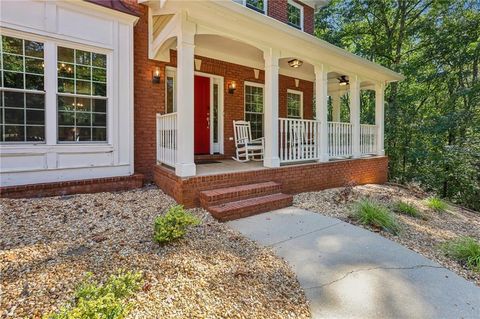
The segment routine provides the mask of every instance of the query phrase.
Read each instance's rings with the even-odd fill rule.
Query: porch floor
[[[228,173],[240,172],[247,171],[261,170],[266,169],[263,165],[263,161],[252,161],[241,163],[231,159],[224,160],[216,160],[215,163],[202,163],[202,161],[198,161],[196,165],[196,176],[203,176],[219,174]]]

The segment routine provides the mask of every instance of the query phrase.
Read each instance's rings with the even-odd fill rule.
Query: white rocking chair
[[[264,150],[264,138],[252,139],[251,136],[251,127],[250,122],[244,121],[233,121],[234,131],[235,144],[236,148],[236,157],[231,157],[235,160],[239,162],[246,162],[250,160],[257,161],[263,160]]]

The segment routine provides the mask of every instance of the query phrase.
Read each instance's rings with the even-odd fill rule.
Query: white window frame
[[[303,119],[304,115],[303,114],[304,103],[303,102],[303,91],[295,90],[291,89],[287,89],[287,106],[286,104],[287,112],[287,118],[298,119]],[[288,94],[292,94],[299,95],[300,97],[300,107],[299,114],[300,112],[300,117],[290,117],[288,113]]]
[[[267,15],[268,9],[268,0],[264,0],[264,5],[263,14]],[[242,4],[246,7],[257,12],[262,13],[258,11],[247,6],[247,0],[242,0]]]
[[[177,112],[177,99],[176,95],[177,89],[177,72],[176,68],[168,66],[165,69],[165,109],[164,111],[166,115],[167,113],[167,77],[172,77],[173,79],[173,113]]]
[[[304,7],[300,4],[297,3],[292,0],[288,0],[288,4],[297,8],[300,10],[300,30],[304,31]],[[287,7],[287,21],[289,25],[293,26],[288,20],[288,5]]]
[[[36,41],[44,43],[44,80],[45,102],[45,141],[40,143],[32,141],[0,143],[0,149],[6,146],[25,147],[37,147],[40,145],[62,147],[92,147],[92,149],[98,147],[107,146],[111,148],[114,142],[114,117],[118,117],[117,112],[114,112],[113,107],[115,98],[112,94],[113,90],[113,50],[61,39],[38,35],[15,30],[2,29],[0,33],[2,35],[19,38],[32,41]],[[106,96],[104,97],[107,101],[107,137],[106,141],[85,141],[81,142],[67,141],[58,142],[58,106],[57,99],[58,93],[57,50],[59,46],[98,53],[105,54],[107,59],[106,77],[107,79]],[[96,96],[86,96],[92,98]]]
[[[262,130],[264,134],[265,132],[265,85],[261,83],[252,82],[246,81],[244,81],[244,113],[244,119],[246,122],[246,115],[247,113],[254,114],[262,114]],[[262,113],[254,112],[247,112],[246,109],[246,87],[249,86],[254,87],[258,87],[262,88],[263,92],[263,108]]]

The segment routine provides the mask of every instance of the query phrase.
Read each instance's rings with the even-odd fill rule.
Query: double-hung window
[[[58,142],[107,142],[107,58],[105,54],[58,46],[57,51],[58,92],[57,99],[58,123]]]
[[[176,69],[167,67],[166,69],[165,92],[165,97],[166,113],[172,113],[176,112]]]
[[[245,121],[250,122],[252,135],[252,139],[256,139],[264,136],[263,130],[264,116],[264,92],[263,85],[259,84],[249,83],[245,85]]]
[[[287,12],[288,24],[292,26],[301,30],[303,30],[304,11],[303,6],[297,3],[292,0],[288,0],[287,7]]]
[[[266,13],[267,1],[268,0],[243,0],[245,5],[249,8],[250,8],[261,13]]]
[[[295,118],[299,119],[302,118],[303,114],[303,92],[299,91],[292,90],[288,90],[287,93],[287,117],[290,118]]]
[[[0,98],[0,132],[1,130],[0,142],[44,142],[45,138],[45,101],[44,78],[44,44],[40,42],[2,35],[0,46],[0,71],[1,75]]]

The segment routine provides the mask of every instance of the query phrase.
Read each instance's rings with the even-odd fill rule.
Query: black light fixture
[[[160,83],[160,70],[158,66],[157,68],[156,66],[155,71],[152,72],[152,83],[156,83],[156,84]]]
[[[303,63],[304,62],[298,59],[293,59],[289,61],[288,62],[289,66],[295,68],[296,68],[300,67]]]
[[[345,86],[349,84],[349,79],[348,81],[347,76],[343,75],[341,76],[338,78],[337,78],[339,82],[340,87],[341,86]]]
[[[230,81],[228,84],[228,93],[233,94],[235,92],[236,88],[236,82],[234,81]]]

